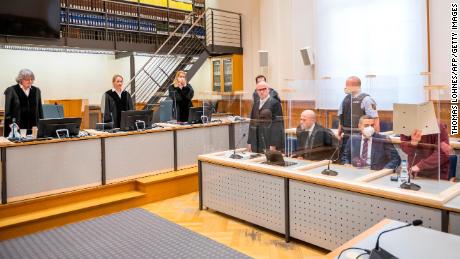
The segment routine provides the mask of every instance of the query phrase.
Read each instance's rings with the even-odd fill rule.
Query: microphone
[[[383,231],[378,236],[375,247],[371,252],[369,258],[372,259],[383,259],[398,258],[393,255],[384,249],[379,246],[379,240],[382,235],[386,233],[411,226],[419,226],[423,224],[423,220],[417,219],[411,223],[398,227]]]
[[[240,156],[242,155],[236,154],[236,151],[237,147],[246,136],[246,133],[244,133],[241,138],[238,142],[237,145],[234,146],[233,154],[230,157],[230,158],[235,159],[241,159],[244,157]]]
[[[330,158],[328,162],[328,164],[327,169],[324,169],[321,173],[321,174],[329,176],[337,176],[338,174],[338,172],[330,169],[330,165],[335,154],[339,151],[341,146],[339,142],[336,148]],[[339,157],[335,158],[338,159]],[[336,136],[331,136],[334,137]]]
[[[408,180],[407,182],[403,182],[400,186],[400,188],[405,189],[407,189],[417,191],[421,189],[421,186],[417,184],[411,182],[410,179],[411,179],[412,167],[415,162],[415,159],[417,155],[417,153],[415,150],[413,159],[408,171],[409,171]]]

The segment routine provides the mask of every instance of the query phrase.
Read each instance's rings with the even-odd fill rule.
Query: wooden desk
[[[110,133],[87,130],[95,136],[77,138],[48,140],[18,143],[14,143],[3,139],[0,143],[2,166],[2,185],[1,199],[3,204],[9,202],[98,185],[131,179],[147,175],[152,175],[187,167],[197,166],[197,155],[205,153],[226,150],[235,146],[235,139],[241,139],[242,134],[247,133],[234,128],[247,126],[247,123],[238,123],[227,122],[202,125],[184,126],[170,126],[138,132],[126,132]]]
[[[284,160],[297,163],[296,165],[285,167],[274,166],[263,164],[265,157],[237,160],[228,158],[231,152],[220,152],[199,156],[200,188],[200,206],[231,215],[286,235],[288,241],[290,236],[327,249],[334,249],[386,217],[408,222],[421,217],[425,225],[437,230],[448,230],[447,224],[448,216],[443,204],[460,194],[460,185],[451,182],[420,179],[413,181],[423,186],[420,192],[399,189],[399,183],[390,181],[391,170],[372,171],[365,169],[358,169],[347,166],[331,165],[331,169],[338,171],[339,175],[334,177],[322,175],[321,171],[327,167],[327,161],[314,162],[288,158]]]
[[[410,258],[425,259],[440,258],[451,259],[458,258],[458,248],[460,245],[460,236],[444,233],[421,226],[414,227],[412,226],[382,235],[379,246],[383,248],[399,258]],[[371,250],[375,247],[375,243],[380,232],[404,225],[405,223],[388,219],[384,219],[372,227],[365,231],[330,253],[326,257],[331,259],[336,257],[345,249],[351,247],[357,247]],[[350,259],[364,252],[359,250],[349,250],[342,253],[340,258],[345,259]],[[359,258],[369,258],[368,255],[364,255]]]

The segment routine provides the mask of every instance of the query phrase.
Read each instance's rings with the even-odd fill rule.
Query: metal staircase
[[[199,16],[192,12],[176,28],[154,54],[125,86],[124,89],[130,93],[137,106],[142,105],[143,109],[153,109],[159,106],[159,102],[166,98],[168,87],[173,82],[176,71],[183,70],[187,72],[187,80],[190,80],[210,55],[205,45],[204,30],[202,26],[205,13],[203,13]]]

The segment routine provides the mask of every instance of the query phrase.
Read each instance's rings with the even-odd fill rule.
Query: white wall
[[[117,73],[125,77],[125,79],[129,78],[129,58],[115,60],[114,55],[98,54],[64,53],[60,52],[36,51],[10,50],[0,49],[0,90],[2,94],[7,87],[16,84],[15,79],[20,69],[25,68],[29,68],[34,72],[36,79],[34,85],[40,88],[42,92],[42,99],[65,99],[76,98],[89,99],[89,104],[100,104],[102,93],[112,87],[111,80],[112,76]],[[0,99],[0,107],[4,107],[4,94]]]
[[[451,21],[451,3],[455,3],[459,4],[460,1],[444,0],[431,0],[429,5],[430,11],[430,54],[431,60],[432,84],[441,85],[446,85],[450,87],[450,51],[451,33],[450,29]],[[441,96],[442,99],[450,99],[449,95],[450,91],[445,91]]]
[[[242,14],[242,26],[243,58],[243,82],[245,94],[245,98],[250,98],[251,94],[255,87],[254,78],[259,74],[258,57],[257,51],[260,50],[260,14],[259,16],[260,7],[265,0],[206,0],[206,6],[209,8],[213,8],[236,12]],[[209,61],[206,68],[201,68],[208,71],[208,75],[207,82],[203,81],[200,85],[204,86],[207,85],[207,91],[211,91],[211,64]],[[277,34],[271,34],[275,36]]]

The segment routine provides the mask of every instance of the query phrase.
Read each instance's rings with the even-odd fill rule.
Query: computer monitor
[[[135,111],[137,110],[132,110],[130,111],[122,111],[121,113],[120,130],[125,131],[138,130],[151,128],[153,115],[153,111],[151,110],[143,110]]]
[[[67,137],[78,136],[79,134],[81,122],[82,119],[77,117],[70,117],[72,118],[46,119],[40,119],[38,125],[38,131],[37,136],[38,138],[51,137]],[[67,134],[68,131],[68,136]]]
[[[196,124],[203,123],[211,122],[212,109],[213,108],[209,106],[205,106],[203,110],[203,107],[190,107],[189,114],[188,123],[192,124]],[[203,120],[203,116],[206,116],[207,120],[206,118],[204,122]]]

